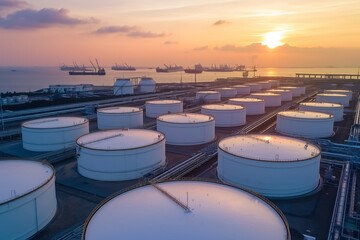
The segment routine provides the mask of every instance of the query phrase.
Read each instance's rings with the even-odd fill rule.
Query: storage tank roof
[[[263,96],[272,96],[276,97],[281,96],[281,95],[274,93],[268,92],[265,92],[261,93],[252,93],[251,96],[255,96],[253,97],[260,96],[260,97]]]
[[[233,98],[229,99],[229,101],[240,102],[264,102],[264,100],[263,99],[255,98]]]
[[[219,94],[219,92],[217,91],[210,90],[208,91],[198,91],[195,93],[208,94]]]
[[[243,107],[238,105],[228,104],[210,104],[208,105],[203,105],[201,108],[212,110],[241,110],[245,108]]]
[[[348,96],[344,94],[330,93],[321,93],[316,95],[320,96],[333,97],[346,97]]]
[[[144,147],[152,145],[162,141],[166,138],[162,133],[155,131],[151,130],[139,129],[118,129],[114,130],[100,131],[84,135],[77,139],[77,144],[82,147],[98,150],[126,150]]]
[[[27,160],[0,160],[0,205],[6,202],[13,200],[29,193],[41,187],[54,177],[54,172],[51,166],[39,162]]]
[[[175,123],[184,124],[201,123],[205,122],[214,121],[214,117],[213,117],[209,115],[194,113],[176,113],[174,114],[169,114],[163,115],[158,117],[158,120],[165,122]]]
[[[335,117],[331,114],[317,112],[309,111],[282,111],[277,114],[286,117],[296,118],[305,119],[326,119]]]
[[[236,88],[249,88],[249,86],[247,85],[236,85],[232,87]]]
[[[274,93],[281,92],[291,92],[291,90],[283,89],[269,89],[271,90],[267,90],[267,92],[276,92]]]
[[[163,182],[156,185],[179,201],[185,203],[188,195],[188,206],[192,212],[186,212],[169,197],[151,185],[140,187],[121,194],[111,199],[98,208],[85,227],[84,238],[88,240],[97,239],[115,239],[120,237],[127,240],[148,239],[166,240],[171,239],[200,239],[215,240],[219,239],[236,240],[240,239],[263,240],[281,240],[290,239],[286,221],[276,209],[259,197],[249,192],[240,189],[217,183],[194,181],[179,181],[175,182]]]
[[[299,87],[291,86],[284,86],[280,87],[280,89],[296,89]]]
[[[248,86],[255,85],[261,85],[257,83],[246,83],[246,85],[250,85]]]
[[[335,103],[321,102],[303,102],[299,104],[301,105],[313,107],[317,107],[332,108],[343,108],[343,105]]]
[[[23,123],[22,126],[28,128],[40,129],[55,128],[62,128],[69,127],[77,125],[80,125],[88,122],[88,120],[84,118],[76,117],[53,117],[51,118],[47,118],[39,119],[28,121]]]
[[[102,108],[97,110],[97,112],[112,114],[121,113],[126,113],[137,112],[142,111],[142,109],[135,107],[110,107],[108,108]]]
[[[162,100],[156,100],[146,101],[146,104],[160,104],[158,105],[165,104],[178,104],[183,102],[179,100],[176,100],[164,99]]]
[[[332,89],[328,89],[324,91],[329,92],[344,93],[352,93],[352,91],[348,90],[344,90]]]
[[[228,153],[238,156],[254,160],[274,162],[285,162],[307,160],[319,155],[321,151],[318,147],[305,141],[294,138],[274,135],[269,135],[252,134],[248,135],[240,135],[226,138],[219,142],[219,148]]]
[[[223,88],[218,88],[218,90],[237,90],[235,88],[227,87],[221,87]]]

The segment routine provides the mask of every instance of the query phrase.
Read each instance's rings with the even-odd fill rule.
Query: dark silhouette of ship
[[[125,62],[125,65],[120,65],[116,64],[110,68],[113,70],[118,71],[136,71],[136,68],[132,66],[128,65]]]
[[[173,66],[164,64],[165,68],[156,67],[158,68],[156,68],[156,72],[175,72],[182,71],[184,70],[182,66],[176,66],[178,65]]]
[[[199,74],[203,72],[203,68],[201,64],[196,64],[194,68],[188,68],[184,69],[185,73]]]
[[[99,66],[97,59],[95,59],[97,64],[97,67],[93,64],[91,60],[90,61],[94,69],[85,69],[87,68],[82,69],[78,69],[70,71],[69,70],[69,75],[106,75],[105,69]]]

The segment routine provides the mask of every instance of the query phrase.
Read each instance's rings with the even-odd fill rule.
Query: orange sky
[[[251,1],[187,0],[168,1],[162,0],[134,0],[130,1],[108,0],[99,1],[87,0],[64,0],[60,1],[52,0],[44,1],[0,0],[0,66],[55,66],[65,63],[70,65],[74,62],[89,65],[89,59],[98,58],[101,64],[106,66],[126,63],[137,66],[158,66],[164,64],[177,64],[185,67],[198,63],[205,65],[218,64],[238,64],[280,67],[314,67],[323,66],[360,67],[360,0],[305,0],[299,1],[295,0],[279,1],[255,0]],[[271,49],[261,44],[268,32],[282,32],[279,41],[285,45]]]

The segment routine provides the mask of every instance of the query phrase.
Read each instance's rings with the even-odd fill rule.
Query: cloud
[[[194,51],[203,51],[208,49],[208,46],[200,46],[202,47],[193,48]]]
[[[214,50],[224,51],[229,52],[261,52],[268,51],[268,48],[260,43],[255,43],[245,46],[238,46],[229,44],[221,46],[222,47],[215,47]]]
[[[16,8],[29,6],[29,4],[27,2],[19,0],[0,0],[0,8]]]
[[[97,34],[101,34],[118,33],[127,33],[135,30],[138,28],[135,26],[130,26],[124,25],[122,26],[108,26],[102,27],[96,30],[95,33]]]
[[[154,33],[149,31],[145,32],[147,31],[132,31],[127,34],[128,37],[137,38],[157,38],[164,37],[165,35],[165,33]]]
[[[177,44],[180,42],[168,40],[163,43],[166,45],[172,45]]]
[[[28,9],[20,10],[10,14],[3,18],[0,18],[0,28],[11,29],[33,29],[50,27],[55,26],[70,26],[97,22],[94,18],[86,19],[80,19],[69,16],[69,11],[65,9],[42,8],[44,9],[38,10]]]
[[[227,24],[231,23],[225,20],[219,20],[215,22],[214,21],[213,26],[218,26],[226,24]]]

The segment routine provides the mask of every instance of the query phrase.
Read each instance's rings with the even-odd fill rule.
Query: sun
[[[276,32],[269,32],[264,35],[264,40],[262,41],[262,45],[266,45],[268,48],[272,49],[282,45],[284,45],[284,43],[280,41],[282,40],[284,36],[283,37],[283,32],[279,31]]]

